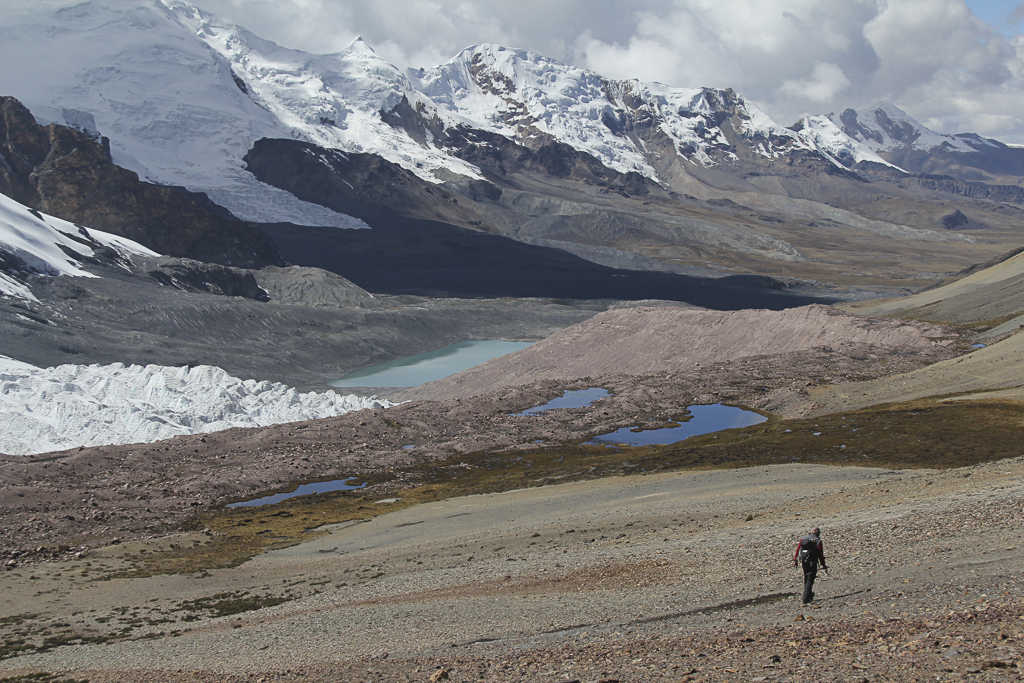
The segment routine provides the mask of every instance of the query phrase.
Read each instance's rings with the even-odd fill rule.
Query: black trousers
[[[813,585],[817,575],[818,567],[816,562],[802,563],[804,574],[804,589],[802,598],[802,602],[806,604],[812,601],[813,597]]]

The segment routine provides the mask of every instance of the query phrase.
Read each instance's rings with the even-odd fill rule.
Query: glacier
[[[152,442],[177,436],[212,432],[237,427],[262,427],[282,423],[327,418],[359,410],[390,407],[396,404],[384,399],[338,394],[332,391],[301,393],[281,383],[240,379],[215,366],[173,367],[150,365],[64,365],[42,369],[0,355],[0,454],[29,455],[80,447]]]
[[[194,35],[197,30],[214,31],[196,26],[192,15],[199,11],[186,3],[156,0],[118,0],[72,3],[60,0],[42,0],[30,3],[0,3],[0,92],[17,97],[41,123],[57,123],[109,138],[113,162],[138,173],[143,180],[201,191],[242,219],[257,222],[283,222],[351,228],[367,228],[364,222],[300,200],[288,193],[261,183],[245,170],[242,158],[259,137],[298,137],[302,133],[283,124],[260,102],[243,93],[234,81],[231,63]]]

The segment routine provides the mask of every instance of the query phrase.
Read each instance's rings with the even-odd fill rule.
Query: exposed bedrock
[[[275,245],[256,225],[206,211],[183,191],[139,181],[137,174],[112,163],[105,141],[97,141],[85,133],[60,125],[39,126],[29,111],[14,98],[0,96],[0,192],[31,208],[91,228],[127,237],[159,253],[234,266],[253,267],[283,263]]]

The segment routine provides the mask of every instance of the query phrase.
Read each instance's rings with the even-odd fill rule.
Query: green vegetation
[[[250,596],[247,591],[232,593],[220,593],[210,596],[180,603],[180,609],[192,612],[207,612],[209,616],[214,618],[235,615],[281,604],[292,599],[292,597]]]
[[[268,506],[215,510],[188,521],[186,530],[210,528],[214,533],[209,542],[188,548],[177,548],[136,556],[131,576],[171,572],[196,572],[215,567],[234,566],[267,549],[289,546],[318,536],[323,525],[362,520],[412,505],[466,495],[488,493],[602,477],[686,470],[737,468],[765,465],[799,463],[892,468],[952,468],[1021,455],[1020,429],[1024,424],[1024,404],[1006,401],[949,401],[929,398],[907,403],[877,406],[851,412],[797,420],[772,419],[759,425],[695,437],[670,446],[608,447],[571,443],[523,450],[485,451],[409,466],[379,476],[359,477],[370,485],[365,489],[299,497]],[[385,493],[374,488],[380,484],[389,484]]]

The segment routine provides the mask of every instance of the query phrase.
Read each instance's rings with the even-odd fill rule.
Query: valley
[[[526,50],[480,42],[432,68],[398,68],[360,38],[332,55],[282,47],[184,0],[41,1],[0,6],[0,85],[0,445],[0,563],[0,683],[484,681],[1011,681],[1023,678],[1024,371],[1024,149],[973,133],[939,134],[888,102],[780,123],[731,87],[680,87],[606,76]],[[433,381],[376,387],[356,371],[464,342],[515,342],[518,349]],[[804,605],[792,546],[815,524],[823,529],[829,567]],[[744,413],[744,425],[655,440],[698,422],[711,406]],[[650,437],[648,446],[593,440],[614,433]],[[540,409],[582,390],[583,404]]]

